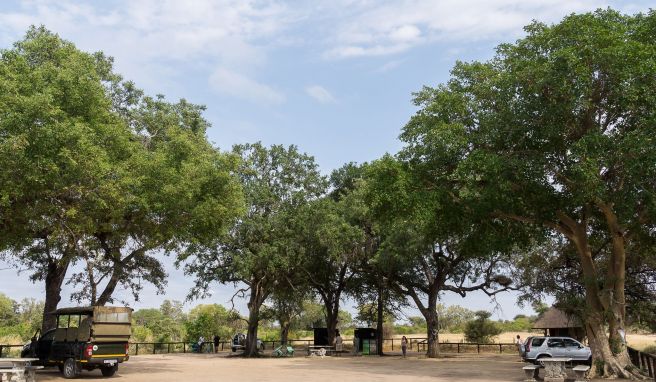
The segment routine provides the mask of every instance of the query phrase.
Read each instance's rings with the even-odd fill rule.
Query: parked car
[[[117,372],[119,363],[129,360],[128,343],[131,333],[131,308],[123,307],[74,307],[58,309],[50,314],[56,315],[56,328],[47,331],[39,337],[39,331],[34,335],[30,343],[24,345],[20,356],[24,358],[38,358],[37,364],[45,366],[57,366],[66,378],[75,378],[82,369],[89,370],[100,369],[104,377],[111,377]]]
[[[540,358],[557,357],[570,358],[576,362],[584,362],[590,364],[592,359],[590,347],[585,346],[575,339],[568,337],[552,337],[537,336],[533,337],[528,337],[524,345],[522,356],[525,361],[533,363],[537,363]]]
[[[236,333],[233,337],[231,343],[231,348],[232,352],[236,352],[238,350],[244,350],[245,348],[246,338],[247,338],[245,334],[241,333]],[[264,351],[264,344],[261,339],[257,338],[257,347],[260,351]]]

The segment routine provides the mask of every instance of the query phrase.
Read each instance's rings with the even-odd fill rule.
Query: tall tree
[[[87,278],[73,277],[74,281],[88,281],[89,288],[74,297],[88,297],[94,304],[101,305],[111,301],[116,287],[121,284],[132,288],[137,299],[141,280],[149,281],[161,288],[166,274],[153,252],[183,251],[190,242],[202,242],[221,234],[241,208],[241,194],[239,184],[233,174],[236,164],[235,156],[218,152],[209,144],[205,136],[206,123],[201,114],[203,108],[182,100],[175,104],[166,103],[162,97],[143,97],[141,92],[112,71],[112,60],[101,53],[90,54],[82,52],[43,28],[31,28],[25,39],[15,44],[14,49],[1,52],[0,109],[4,117],[0,121],[0,164],[10,170],[0,173],[0,254],[33,270],[32,280],[45,280],[46,288],[43,330],[54,326],[54,316],[47,314],[56,308],[61,296],[61,287],[70,265],[81,259],[94,260],[88,264]],[[102,293],[97,287],[104,281]]]
[[[492,219],[507,219],[532,225],[547,235],[556,235],[566,240],[577,255],[581,278],[585,303],[584,322],[595,365],[592,373],[629,378],[640,376],[631,363],[622,336],[626,323],[626,292],[627,266],[631,261],[630,244],[641,237],[653,235],[656,207],[653,196],[656,189],[656,148],[654,144],[653,125],[656,115],[656,76],[655,11],[628,17],[612,10],[602,10],[592,13],[569,16],[556,25],[549,26],[536,22],[526,27],[527,36],[513,44],[502,44],[490,62],[457,63],[448,84],[422,90],[416,100],[421,109],[405,129],[402,137],[408,144],[412,158],[433,161],[450,152],[459,157],[449,181],[459,184],[468,193],[459,195],[463,203],[473,203],[491,210]],[[595,245],[594,236],[603,236],[610,243],[605,256]],[[436,174],[435,181],[447,181]]]
[[[452,292],[464,297],[471,292],[480,291],[492,296],[511,288],[512,280],[502,274],[508,271],[510,259],[516,244],[507,238],[512,229],[510,225],[497,222],[482,223],[478,210],[459,204],[455,195],[462,191],[447,182],[441,183],[430,181],[435,165],[419,161],[403,161],[388,155],[370,165],[369,171],[367,199],[377,220],[384,239],[375,261],[387,279],[386,285],[397,293],[411,299],[426,320],[428,343],[427,355],[432,358],[439,356],[437,301],[442,292]],[[436,170],[449,171],[444,167]]]
[[[242,158],[238,173],[244,190],[247,209],[246,215],[238,219],[228,234],[217,238],[216,247],[197,246],[194,255],[181,257],[181,261],[186,261],[185,272],[196,276],[196,284],[190,293],[192,297],[206,294],[211,283],[218,282],[239,285],[236,295],[248,294],[248,328],[245,356],[257,355],[257,334],[262,304],[271,294],[278,283],[287,281],[279,279],[281,274],[298,264],[298,247],[293,230],[296,211],[310,201],[315,199],[325,192],[326,181],[319,172],[313,158],[301,152],[294,146],[286,148],[277,144],[268,148],[259,143],[234,146],[233,152]]]
[[[92,223],[89,217],[110,203],[120,187],[111,170],[112,163],[122,161],[133,149],[129,131],[111,111],[111,102],[105,92],[103,81],[108,80],[106,68],[110,64],[104,57],[81,52],[71,43],[44,29],[31,27],[23,40],[1,53],[0,69],[0,166],[4,169],[0,174],[0,253],[9,260],[23,265],[32,271],[31,280],[45,281],[45,303],[42,328],[46,330],[54,326],[54,316],[46,314],[55,309],[61,298],[61,287],[70,264],[80,255],[80,244]]]

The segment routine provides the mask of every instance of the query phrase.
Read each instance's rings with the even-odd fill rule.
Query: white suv
[[[554,357],[570,358],[575,361],[591,363],[591,352],[590,348],[583,345],[576,340],[569,337],[528,337],[524,345],[522,356],[525,361],[535,363],[541,358]]]

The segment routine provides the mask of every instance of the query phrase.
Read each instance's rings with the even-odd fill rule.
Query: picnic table
[[[545,368],[544,382],[564,382],[567,377],[566,371],[565,370],[566,364],[572,361],[572,358],[562,358],[557,357],[553,358],[541,358],[537,361]]]
[[[31,366],[31,362],[38,361],[38,358],[0,358],[0,363],[11,363],[12,367],[10,368],[0,368],[0,381],[5,382],[33,382],[36,380],[35,375],[35,371],[44,367],[41,366]]]
[[[323,357],[324,356],[331,352],[335,354],[335,347],[330,345],[308,345],[307,352],[307,356],[314,355],[318,355]]]

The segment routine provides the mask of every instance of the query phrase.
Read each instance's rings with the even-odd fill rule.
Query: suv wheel
[[[75,378],[78,376],[79,372],[78,366],[75,360],[71,358],[67,358],[69,359],[66,359],[63,365],[63,371],[62,371],[64,378],[70,379]]]

